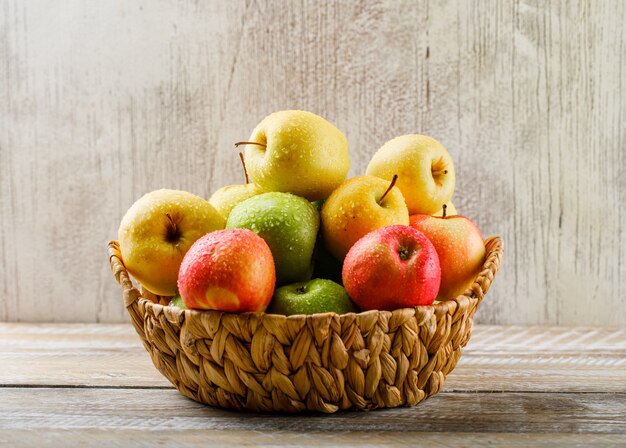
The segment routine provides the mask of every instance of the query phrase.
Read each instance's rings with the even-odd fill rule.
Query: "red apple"
[[[184,303],[189,309],[209,309],[231,312],[264,311],[270,301],[274,290],[276,276],[273,259],[270,249],[264,240],[253,232],[246,229],[231,229],[211,232],[196,241],[183,258],[178,277],[178,287]]]
[[[438,256],[434,247],[425,235],[409,226],[399,225],[392,225],[370,232],[355,243],[349,251],[344,262],[342,276],[345,289],[354,302],[363,310],[391,310],[422,305],[429,305],[435,300],[439,287],[441,274]]]
[[[410,217],[410,226],[424,233],[433,244],[438,254],[441,267],[441,284],[438,296],[438,300],[445,300],[457,297],[470,287],[480,272],[485,258],[485,250],[484,241],[480,231],[476,225],[466,217],[461,215],[446,216],[444,211],[444,217],[417,214]]]

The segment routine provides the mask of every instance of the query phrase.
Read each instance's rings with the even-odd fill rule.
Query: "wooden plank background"
[[[206,197],[223,184],[244,181],[232,143],[246,138],[259,119],[276,109],[301,108],[321,114],[342,129],[350,141],[353,175],[362,173],[372,153],[388,139],[404,133],[422,132],[436,137],[449,149],[456,163],[458,181],[454,201],[460,211],[475,220],[486,234],[502,234],[507,247],[501,273],[477,317],[481,323],[626,325],[626,213],[625,130],[626,92],[626,8],[623,1],[479,1],[475,2],[387,0],[373,2],[305,1],[288,2],[94,1],[0,0],[0,321],[125,321],[121,296],[107,266],[105,243],[114,237],[123,212],[144,192],[163,187],[186,189]]]

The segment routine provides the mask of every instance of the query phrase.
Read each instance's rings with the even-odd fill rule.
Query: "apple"
[[[368,233],[384,226],[397,224],[408,225],[409,215],[402,193],[394,184],[397,178],[390,182],[371,176],[357,176],[346,181],[330,195],[323,206],[321,215],[322,219],[322,235],[327,248],[333,256],[342,261],[354,243]]]
[[[322,199],[320,199],[318,200],[312,201],[312,205],[319,211],[317,212],[321,212],[323,205],[325,202],[326,198]]]
[[[433,245],[424,234],[411,227],[402,225],[394,225],[381,228],[364,236],[352,247],[346,257],[343,267],[343,284],[351,298],[362,310],[392,310],[400,308],[432,304],[438,293],[441,277],[439,258]]]
[[[431,216],[435,216],[442,217],[444,214],[444,207],[445,209],[445,214],[449,216],[456,215],[458,214],[456,209],[454,205],[450,200],[447,204],[444,204],[440,210]]]
[[[385,143],[373,156],[366,170],[366,174],[389,180],[395,175],[399,175],[398,186],[404,197],[410,214],[424,214],[431,215],[436,213],[449,201],[453,194],[455,183],[455,175],[453,161],[446,149],[436,140],[430,137],[422,135],[405,135],[393,139]]]
[[[213,205],[226,221],[230,213],[236,205],[243,201],[261,193],[261,191],[255,184],[247,183],[249,184],[227,185],[215,191],[209,200],[209,203]]]
[[[339,314],[343,314],[351,312],[358,312],[358,310],[351,301],[344,288],[340,285],[330,280],[324,279],[314,279],[307,282],[300,282],[280,287],[275,290],[274,295],[266,312],[270,313],[287,315],[302,314],[308,314],[332,312]]]
[[[239,156],[245,176],[245,184],[228,185],[221,188],[214,192],[209,201],[223,217],[226,221],[233,207],[239,203],[262,192],[256,185],[249,183],[249,178],[243,153],[239,152]]]
[[[460,215],[437,217],[419,214],[410,216],[410,226],[422,232],[430,239],[438,254],[441,266],[441,285],[438,297],[439,300],[445,300],[457,297],[470,287],[482,269],[486,253],[483,238],[477,226],[465,216]]]
[[[123,261],[127,269],[143,287],[154,294],[164,296],[174,296],[177,292],[177,278],[180,265],[186,252],[197,239],[210,232],[224,228],[225,220],[210,203],[204,199],[185,191],[162,189],[148,193],[135,202],[124,215],[118,231],[118,238]]]
[[[286,284],[310,279],[312,272],[312,261],[315,244],[320,222],[319,214],[314,206],[307,200],[289,193],[277,192],[270,192],[255,196],[240,203],[232,209],[226,224],[226,228],[245,228],[253,231],[265,240],[273,254],[278,284]]]
[[[188,309],[184,303],[181,296],[179,295],[175,295],[170,301],[168,306],[177,307],[183,309]]]
[[[245,156],[246,164],[251,181],[265,191],[289,192],[313,200],[325,198],[345,180],[350,164],[347,139],[339,129],[321,117],[310,112],[295,110],[275,112],[264,118],[253,131],[248,142],[240,142],[236,145],[246,145]]]
[[[189,309],[217,310],[229,312],[256,312],[265,310],[273,294],[275,283],[275,274],[272,254],[264,240],[248,229],[229,229],[216,231],[205,235],[194,243],[185,256],[181,264],[178,280],[178,286],[184,303]]]
[[[441,278],[441,270],[438,255],[433,245],[424,234],[411,227],[402,225],[385,226],[368,234],[359,240],[350,250],[344,262],[342,275],[345,288],[352,299],[361,309],[395,310],[399,308],[433,304],[438,292]]]

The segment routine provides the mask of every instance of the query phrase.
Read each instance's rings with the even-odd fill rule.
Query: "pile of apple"
[[[327,312],[343,313],[369,309],[388,310],[417,306],[454,298],[470,286],[480,271],[485,255],[484,241],[478,228],[466,217],[457,215],[451,202],[455,181],[453,161],[441,143],[424,135],[406,135],[389,140],[373,156],[364,175],[345,180],[350,166],[347,138],[335,126],[313,113],[302,111],[281,111],[263,118],[247,141],[235,145],[245,145],[245,155],[240,153],[246,175],[246,184],[225,186],[214,193],[209,201],[187,192],[161,189],[147,194],[134,203],[121,221],[118,237],[125,267],[145,289],[157,295],[173,297],[171,305],[183,308],[232,312],[263,311],[288,315]]]

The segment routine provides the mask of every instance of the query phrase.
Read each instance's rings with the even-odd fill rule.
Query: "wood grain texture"
[[[25,447],[55,448],[71,446],[78,446],[88,448],[124,448],[131,446],[139,448],[159,446],[192,447],[255,446],[270,447],[352,447],[356,445],[365,448],[418,446],[426,448],[492,447],[515,448],[567,446],[573,448],[613,448],[626,443],[626,434],[573,434],[569,433],[549,434],[515,433],[412,433],[387,431],[382,433],[346,432],[317,432],[303,433],[299,431],[276,431],[268,432],[237,430],[187,430],[183,431],[157,430],[146,431],[114,429],[92,429],[46,429],[44,439],[40,430],[0,429],[0,444],[4,443],[12,448]]]
[[[174,390],[153,391],[121,389],[21,388],[0,388],[0,429],[82,429],[87,428],[133,430],[219,430],[223,431],[242,430],[265,432],[298,431],[305,433],[322,431],[339,432],[350,431],[372,433],[391,431],[417,434],[421,432],[439,432],[588,433],[626,434],[626,418],[623,411],[626,404],[626,394],[476,393],[441,393],[412,408],[399,408],[366,412],[343,412],[331,415],[315,414],[294,415],[262,414],[228,411],[199,404],[184,397]]]
[[[444,390],[448,392],[595,392],[626,393],[626,331],[606,328],[518,327],[484,326],[475,326],[472,337],[453,373],[446,378]],[[0,387],[21,386],[88,387],[111,388],[171,388],[170,383],[155,369],[134,330],[129,325],[49,324],[30,325],[0,323]]]
[[[486,235],[501,234],[508,245],[504,265],[477,318],[483,323],[626,325],[626,227],[626,146],[624,74],[626,66],[625,2],[488,0],[476,2],[386,0],[379,2],[303,1],[289,3],[245,0],[240,2],[184,2],[66,1],[61,8],[47,1],[0,0],[0,321],[126,322],[119,291],[109,272],[104,249],[126,209],[144,192],[163,187],[186,189],[206,197],[221,185],[244,181],[232,143],[248,136],[255,124],[270,111],[297,107],[321,114],[344,131],[351,145],[352,175],[363,173],[371,154],[390,137],[415,131],[435,136],[449,149],[457,165],[457,186],[454,201],[460,211],[475,220]]]
[[[110,387],[157,388],[173,387],[154,367],[149,356],[133,328],[126,324],[111,325],[103,324],[53,324],[0,324],[0,386],[35,386]]]

